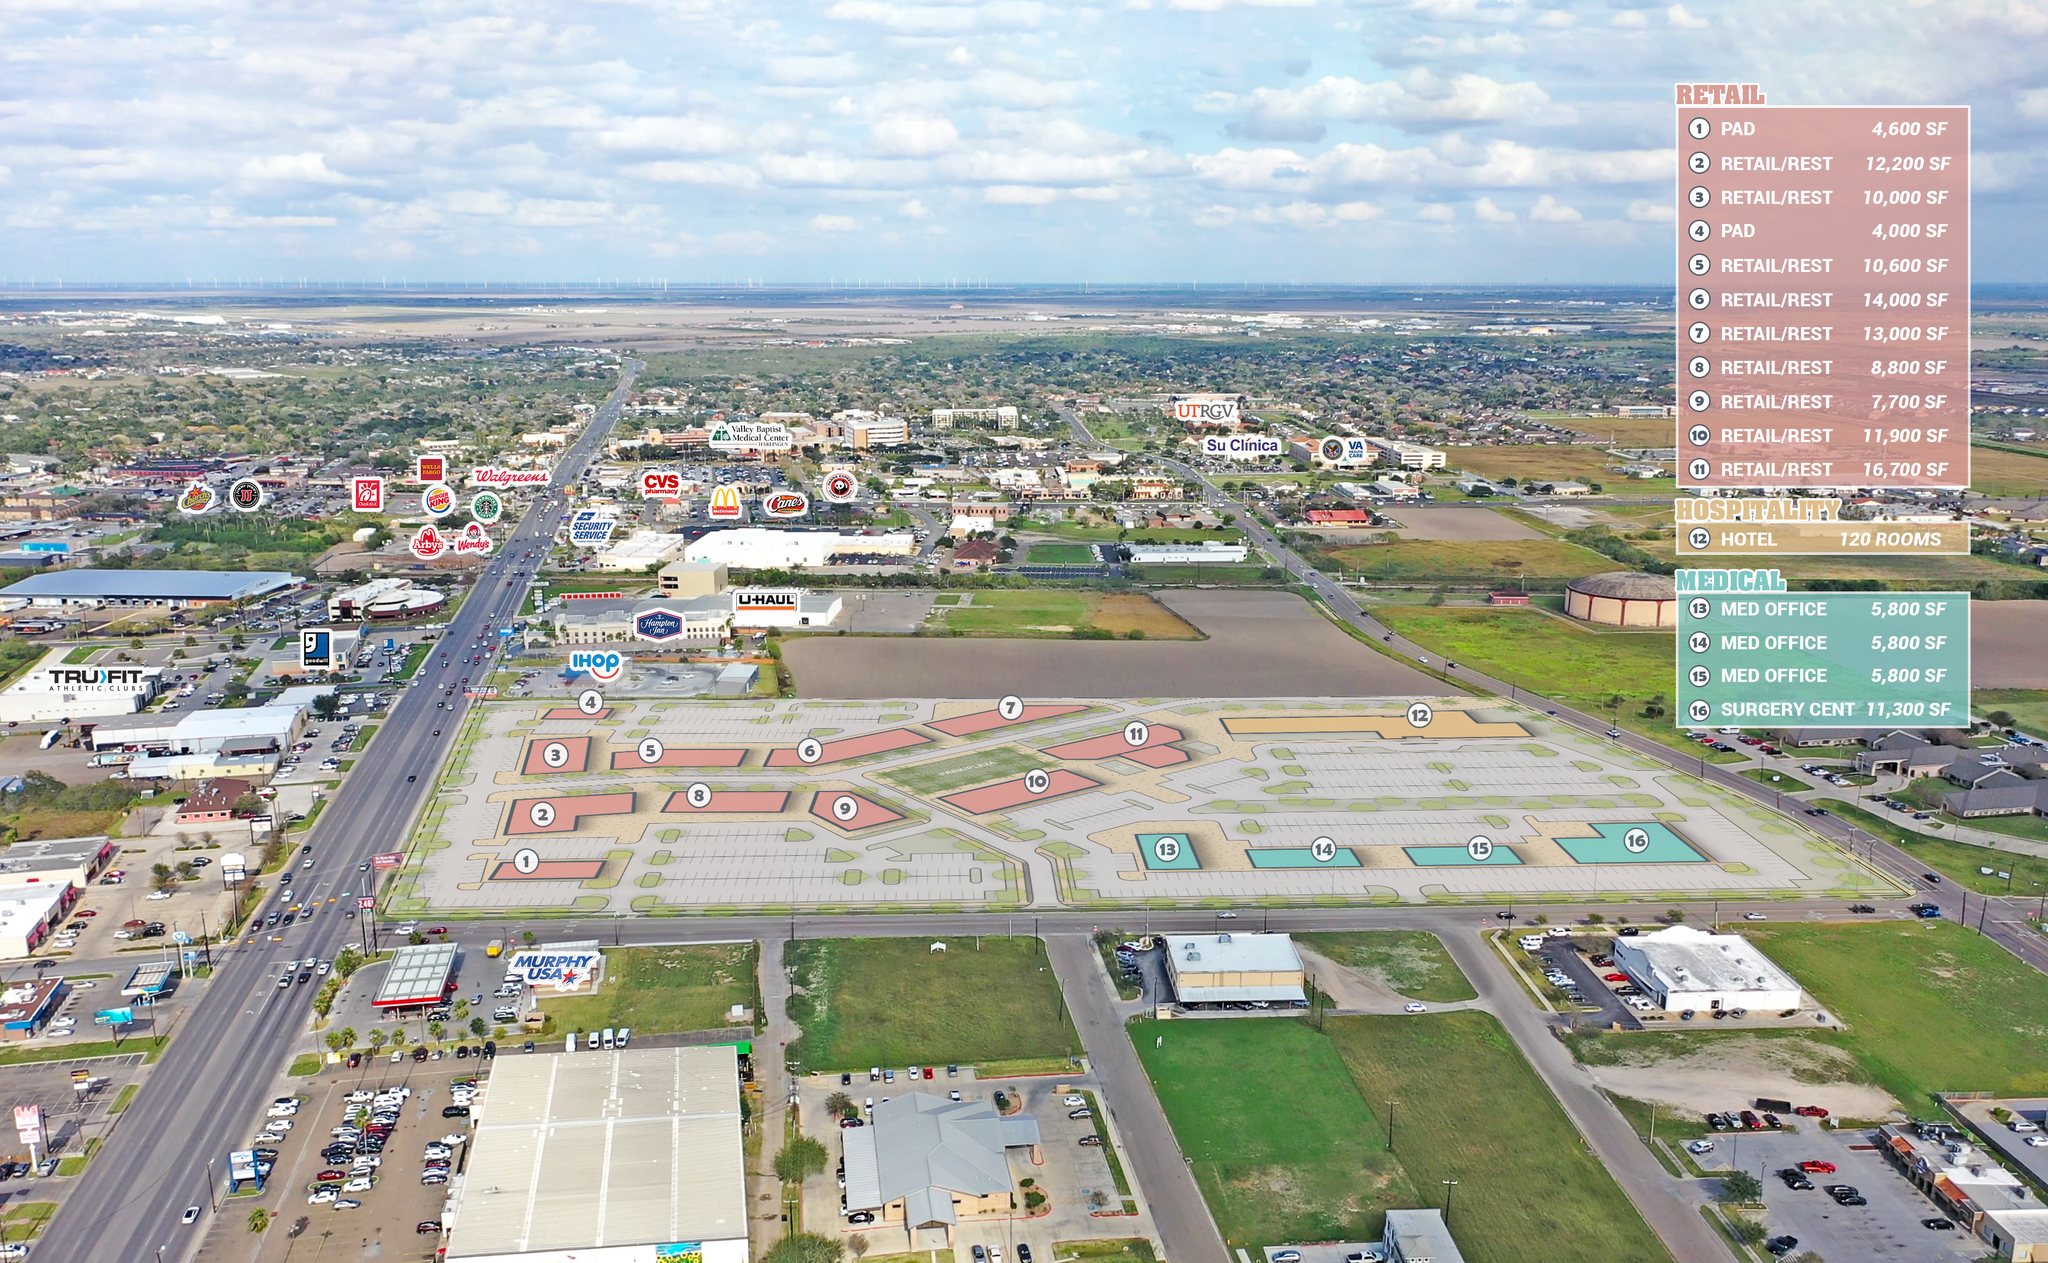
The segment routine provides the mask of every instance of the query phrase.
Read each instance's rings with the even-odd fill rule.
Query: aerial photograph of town
[[[0,1103],[1,1260],[139,1263],[2048,1263],[2048,264],[2048,11],[2033,0],[1780,5],[1609,0],[696,0],[293,7],[54,0],[0,10]]]

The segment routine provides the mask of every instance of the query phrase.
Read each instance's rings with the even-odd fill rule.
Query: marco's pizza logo
[[[178,508],[185,513],[195,515],[205,514],[214,508],[218,499],[218,494],[211,486],[202,482],[194,482],[187,487],[178,498]]]

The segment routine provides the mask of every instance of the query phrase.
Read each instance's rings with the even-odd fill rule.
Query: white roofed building
[[[1168,972],[1178,1001],[1185,1005],[1239,1003],[1304,1005],[1304,965],[1288,934],[1224,932],[1216,935],[1166,935]]]
[[[1800,984],[1740,935],[1714,933],[1682,925],[1651,933],[1617,939],[1613,954],[1615,964],[1660,1008],[1666,1011],[1748,1009],[1763,1011],[1795,1010],[1803,1006]]]

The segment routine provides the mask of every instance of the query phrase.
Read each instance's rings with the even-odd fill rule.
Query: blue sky
[[[1683,4],[1466,0],[967,0],[960,2],[717,0],[363,0],[320,6],[254,0],[16,0],[0,7],[0,276],[87,280],[285,276],[475,280],[634,278],[795,281],[975,278],[1018,281],[1658,282],[1671,276],[1672,81],[1758,81],[1777,103],[1972,105],[1975,280],[2048,280],[2041,241],[2044,129],[2048,129],[2048,0],[1696,0]]]

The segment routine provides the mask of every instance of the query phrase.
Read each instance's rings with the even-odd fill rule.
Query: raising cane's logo
[[[429,560],[440,555],[447,547],[446,541],[432,525],[426,525],[421,527],[409,544],[410,551],[417,557],[423,560]]]
[[[186,514],[197,515],[205,514],[214,508],[219,496],[212,487],[202,482],[194,482],[187,487],[178,498],[178,508]]]

